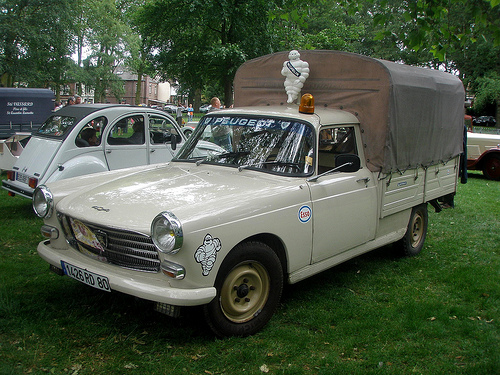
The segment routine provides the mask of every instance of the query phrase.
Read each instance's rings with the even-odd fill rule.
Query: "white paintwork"
[[[108,136],[117,122],[121,119],[134,115],[144,116],[144,124],[148,124],[150,119],[161,119],[175,128],[182,139],[176,147],[181,147],[186,138],[173,118],[165,112],[145,107],[113,106],[108,106],[92,113],[80,120],[73,128],[64,140],[57,139],[34,135],[23,152],[15,163],[12,169],[28,177],[34,177],[38,179],[38,185],[73,177],[112,170],[143,165],[168,162],[172,159],[176,151],[172,149],[170,143],[154,143],[148,126],[145,127],[145,142],[141,144],[126,144],[112,145],[108,143]],[[78,147],[75,142],[82,128],[92,120],[105,115],[108,119],[108,123],[102,134],[100,146]],[[34,189],[22,181],[4,181],[3,188],[30,199]]]
[[[500,135],[496,134],[476,133],[467,132],[467,157],[469,160],[473,159],[477,159],[485,152],[491,150],[500,150]]]

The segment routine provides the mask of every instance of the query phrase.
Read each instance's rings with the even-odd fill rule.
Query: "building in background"
[[[140,98],[140,104],[150,106],[170,103],[170,84],[167,82],[161,82],[157,79],[144,75],[142,79]],[[125,95],[122,100],[122,103],[130,104],[134,105],[136,96],[137,84],[137,75],[131,73],[124,69],[118,70],[117,74],[123,81]],[[116,97],[109,97],[106,99],[111,103],[117,103]]]
[[[169,82],[161,82],[157,79],[144,75],[141,83],[140,104],[150,106],[162,106],[169,103],[174,103],[172,98],[176,95],[171,93],[172,88]],[[135,105],[135,101],[137,86],[137,75],[130,72],[123,68],[119,68],[116,75],[123,80],[124,95],[120,103],[127,104]],[[62,87],[60,98],[63,104],[78,92],[76,83],[70,83]],[[94,103],[94,90],[82,85],[82,103]],[[120,102],[109,91],[106,98],[106,103],[118,103]]]

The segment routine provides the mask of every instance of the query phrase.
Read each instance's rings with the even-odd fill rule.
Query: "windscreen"
[[[46,120],[42,125],[34,134],[52,137],[61,138],[70,131],[75,122],[76,118],[74,117],[53,115]]]
[[[313,169],[314,141],[314,132],[311,125],[291,119],[284,119],[267,117],[231,116],[214,116],[204,117],[189,140],[178,153],[175,161],[189,161],[223,165],[242,168],[255,169],[273,173],[293,175],[306,175],[312,173]],[[199,149],[206,150],[201,157]]]

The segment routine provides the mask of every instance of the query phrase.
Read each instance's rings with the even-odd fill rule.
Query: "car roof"
[[[85,117],[92,113],[106,109],[121,109],[125,112],[132,111],[136,110],[142,112],[153,112],[164,115],[169,115],[164,111],[148,107],[140,106],[136,106],[124,104],[107,104],[80,104],[67,106],[60,109],[52,114],[55,115],[67,116],[76,118],[76,123]]]
[[[105,110],[113,110],[113,116],[118,116],[121,114],[125,114],[133,112],[142,113],[152,113],[159,114],[163,116],[171,118],[175,122],[171,115],[164,111],[144,106],[135,106],[124,104],[78,104],[76,105],[70,105],[62,108],[52,113],[51,116],[65,116],[75,118],[72,127],[73,128],[83,120],[86,117],[92,114],[101,115],[97,112],[103,111],[102,115],[108,115],[112,114]],[[66,132],[61,136],[57,138],[61,139],[65,139],[72,130]],[[34,131],[33,135],[45,137],[45,136]]]
[[[92,113],[104,109],[118,107],[131,108],[131,105],[109,104],[79,104],[73,105],[66,106],[53,113],[53,114],[64,116],[76,117],[78,121],[79,120]]]

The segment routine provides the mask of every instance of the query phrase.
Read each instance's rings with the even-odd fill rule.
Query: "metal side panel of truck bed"
[[[455,157],[447,162],[434,165],[424,168],[418,168],[389,174],[383,179],[379,181],[382,200],[380,217],[383,218],[390,215],[408,208],[414,207],[419,204],[433,200],[455,192],[456,190],[457,178],[459,170],[459,157]]]

